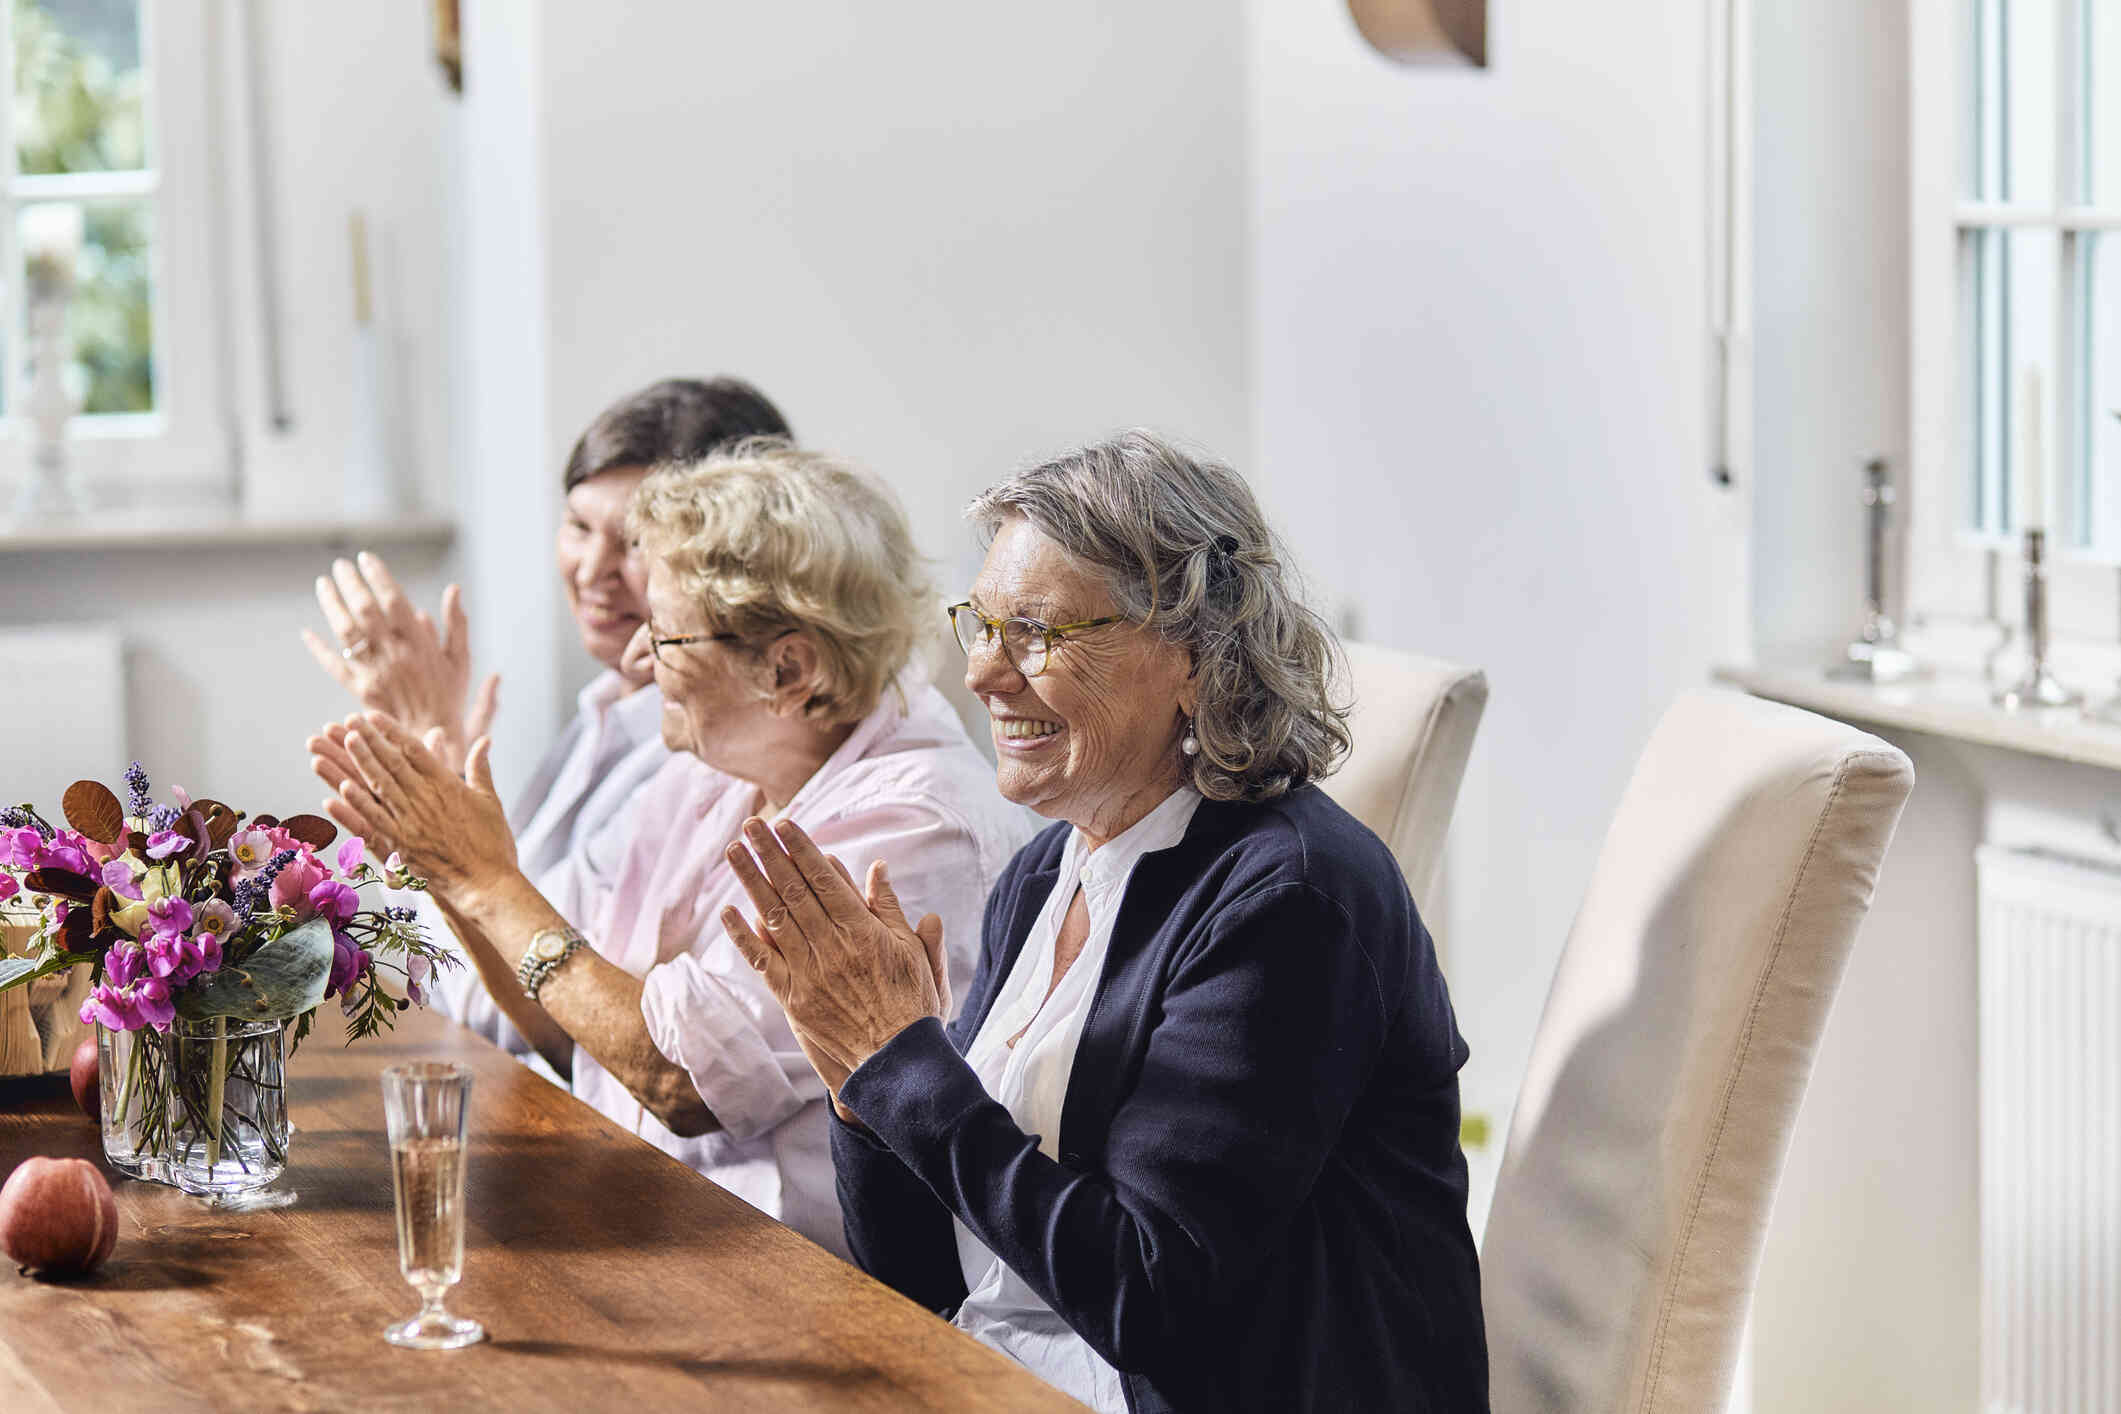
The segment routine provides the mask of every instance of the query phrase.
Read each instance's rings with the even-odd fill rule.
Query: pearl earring
[[[1192,720],[1189,717],[1180,744],[1180,749],[1183,755],[1189,758],[1199,755],[1200,748]]]

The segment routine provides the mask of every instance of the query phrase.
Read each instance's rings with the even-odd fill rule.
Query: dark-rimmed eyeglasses
[[[649,624],[651,650],[658,662],[670,665],[663,652],[664,648],[711,641],[740,642],[740,635],[726,632],[688,634],[672,636],[657,636],[652,620]]]
[[[1019,616],[996,619],[983,615],[967,601],[948,606],[947,611],[956,640],[969,657],[975,650],[999,641],[1009,660],[1026,679],[1039,676],[1048,667],[1054,646],[1083,631],[1126,621],[1126,615],[1110,615],[1052,626],[1035,619]]]

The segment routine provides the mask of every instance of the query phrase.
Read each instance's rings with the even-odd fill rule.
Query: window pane
[[[2083,105],[2084,125],[2079,139],[2084,159],[2083,202],[2121,207],[2121,5],[2111,0],[2082,0],[2086,42],[2082,54],[2086,100]]]
[[[2074,0],[1973,0],[1969,7],[1970,53],[1976,103],[1969,157],[1971,193],[1980,200],[2048,204],[2055,198],[2057,114],[2057,25],[2060,6]]]
[[[2007,367],[2010,379],[2007,388],[2009,434],[2005,443],[2011,503],[2009,528],[2014,533],[2027,524],[2028,507],[2021,504],[2028,451],[2036,450],[2042,462],[2040,473],[2050,504],[2041,510],[2041,524],[2052,524],[2057,441],[2054,432],[2054,409],[2057,399],[2055,356],[2057,345],[2056,314],[2059,267],[2059,236],[2053,231],[2019,230],[2006,233],[2008,278]],[[2027,426],[2029,387],[2037,381],[2039,426],[2037,431]]]
[[[2022,230],[1976,231],[1972,242],[1974,303],[1972,365],[1975,526],[1987,532],[2014,534],[2027,523],[2023,501],[2029,444],[2026,417],[2031,388],[2037,382],[2041,414],[2037,448],[2052,510],[2056,502],[2054,416],[2056,385],[2054,363],[2059,237],[2054,231]]]
[[[1965,153],[1966,173],[1963,185],[1967,194],[1976,200],[1999,201],[2003,195],[2003,142],[2003,20],[2005,0],[1966,0],[1967,32],[1967,91],[1974,99]]]
[[[2101,547],[2121,550],[2121,235],[2107,232],[2086,238],[2078,290],[2087,357],[2085,384],[2088,395],[2078,409],[2081,444],[2087,452],[2092,518]]]
[[[66,385],[84,415],[152,412],[155,407],[150,269],[151,212],[145,200],[112,200],[84,203],[39,203],[22,207],[18,228],[28,298],[27,321],[34,331],[41,296],[67,299],[65,325],[71,346]]]
[[[15,67],[14,116],[18,169],[29,174],[131,170],[145,166],[144,85],[140,47],[139,0],[12,0],[12,37]]]
[[[1971,267],[1968,287],[1971,305],[1968,383],[1972,394],[1969,439],[1973,469],[1971,523],[1977,531],[2000,535],[2006,526],[2008,494],[2005,446],[2009,429],[2006,366],[2007,350],[2007,231],[1992,229],[1967,232],[1962,250]]]

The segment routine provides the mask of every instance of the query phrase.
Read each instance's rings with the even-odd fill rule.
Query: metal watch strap
[[[544,982],[579,949],[585,945],[587,940],[570,928],[547,928],[533,934],[529,945],[516,970],[517,979],[529,999],[537,1001]],[[541,955],[540,943],[549,937],[562,939],[562,945],[557,954],[549,957]]]

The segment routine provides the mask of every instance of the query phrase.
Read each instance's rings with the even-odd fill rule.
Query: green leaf
[[[322,1002],[335,953],[329,922],[318,917],[255,949],[240,966],[227,964],[218,972],[202,977],[178,993],[175,1004],[180,1015],[193,1020],[222,1016],[256,1020],[284,1020],[311,1010]]]
[[[39,957],[0,957],[0,991],[30,982],[81,963],[93,961],[93,955],[75,953],[59,949],[48,949]]]

